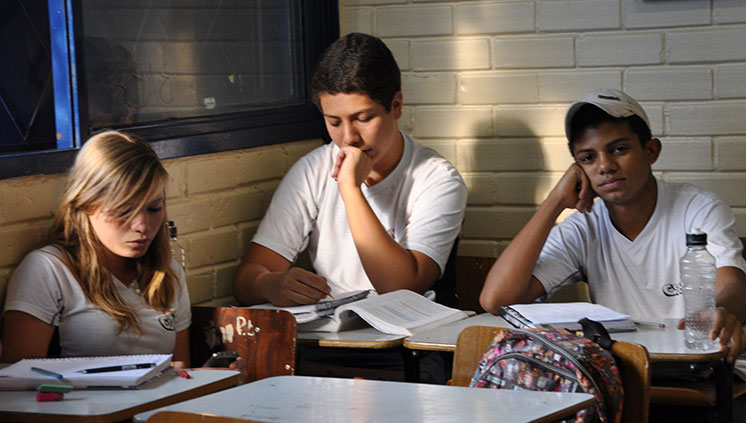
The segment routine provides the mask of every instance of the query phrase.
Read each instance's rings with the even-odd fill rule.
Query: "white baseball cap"
[[[568,140],[570,139],[571,124],[574,117],[580,108],[586,104],[591,104],[598,107],[610,115],[617,118],[623,118],[635,115],[641,118],[650,129],[650,122],[647,115],[639,103],[626,94],[617,89],[598,89],[589,93],[582,99],[573,103],[567,111],[565,119],[565,133]]]

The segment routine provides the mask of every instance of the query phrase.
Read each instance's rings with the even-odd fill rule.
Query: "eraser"
[[[50,392],[37,392],[36,394],[36,398],[38,402],[57,401],[63,400],[64,398],[64,394],[60,393]]]
[[[37,387],[37,392],[50,393],[65,393],[69,392],[73,390],[73,386],[69,385],[59,384],[42,384]]]

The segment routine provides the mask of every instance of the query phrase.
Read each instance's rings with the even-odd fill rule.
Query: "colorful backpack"
[[[563,392],[582,392],[594,395],[597,401],[595,406],[578,412],[573,422],[620,422],[622,413],[623,389],[619,371],[613,357],[608,351],[589,339],[573,335],[568,332],[551,328],[536,328],[534,329],[503,329],[497,334],[481,360],[469,386],[476,387]]]

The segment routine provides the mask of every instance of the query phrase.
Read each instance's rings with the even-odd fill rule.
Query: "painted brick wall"
[[[469,185],[470,197],[459,250],[461,256],[495,257],[525,223],[571,161],[563,135],[563,116],[570,103],[595,87],[620,88],[638,99],[651,117],[654,135],[663,139],[663,153],[653,170],[665,180],[691,182],[717,192],[736,212],[740,236],[746,236],[746,2],[739,0],[687,0],[665,1],[620,0],[515,0],[481,1],[387,0],[340,0],[342,34],[355,31],[378,35],[390,46],[402,70],[405,112],[399,126],[439,152],[456,165]]]
[[[266,147],[166,160],[164,164],[170,176],[167,192],[167,211],[169,219],[175,221],[178,229],[180,242],[187,252],[187,279],[192,303],[220,302],[232,298],[232,280],[241,258],[247,247],[279,181],[294,162],[305,153],[322,144],[320,140],[311,140]],[[65,183],[65,175],[14,178],[0,181],[0,305],[4,300],[5,287],[13,269],[30,250],[42,246]]]

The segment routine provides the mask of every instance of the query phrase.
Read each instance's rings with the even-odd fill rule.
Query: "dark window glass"
[[[87,105],[89,129],[153,122],[168,119],[209,116],[302,104],[305,100],[299,11],[294,0],[176,1],[159,0],[145,1],[82,0],[80,9],[82,36],[80,72],[85,85],[82,92]]]
[[[0,2],[0,153],[12,151],[31,151],[55,147],[54,112],[49,39],[49,24],[46,0],[9,0]]]

